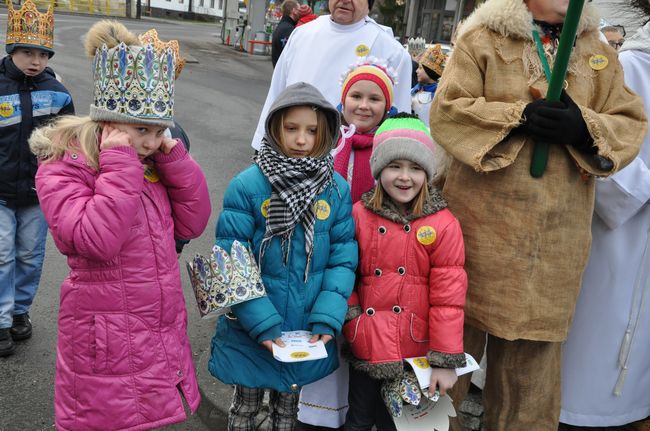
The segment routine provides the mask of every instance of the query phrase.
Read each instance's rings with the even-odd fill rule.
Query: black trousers
[[[373,425],[376,426],[377,431],[397,431],[391,415],[386,407],[380,394],[381,380],[373,379],[366,374],[355,369],[350,364],[350,380],[348,398],[349,407],[344,428],[345,431],[371,431]]]

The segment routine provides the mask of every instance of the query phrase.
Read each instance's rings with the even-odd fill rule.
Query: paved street
[[[209,184],[213,210],[211,221],[201,238],[193,241],[185,248],[185,257],[198,252],[207,253],[213,242],[215,221],[221,207],[222,196],[230,178],[249,163],[252,152],[250,142],[268,87],[272,71],[269,57],[257,56],[251,57],[223,46],[218,38],[219,28],[214,24],[124,20],[127,27],[136,33],[155,27],[163,40],[174,38],[180,40],[182,54],[188,54],[200,62],[187,64],[176,86],[175,117],[190,137],[192,154],[204,169]],[[54,429],[53,408],[53,389],[59,285],[67,273],[66,261],[57,251],[51,238],[48,239],[45,263],[39,292],[31,311],[35,334],[32,339],[19,345],[16,354],[7,358],[0,358],[0,431],[33,431]],[[72,94],[78,115],[87,115],[91,99],[91,61],[83,53],[83,34],[98,19],[68,15],[55,15],[55,54],[50,63]],[[201,321],[188,285],[187,275],[183,268],[182,275],[186,289],[185,293],[189,314],[189,331],[196,362],[208,350],[215,324],[214,320]],[[195,416],[183,424],[165,428],[165,430],[206,430]],[[6,25],[6,9],[0,9],[0,21],[1,43],[3,48]]]

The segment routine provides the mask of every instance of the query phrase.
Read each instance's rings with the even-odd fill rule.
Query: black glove
[[[593,142],[579,108],[563,89],[559,101],[548,101],[544,99],[539,99],[528,104],[524,110],[523,115],[525,122],[523,127],[525,132],[535,141],[574,146],[578,150],[593,154],[597,154],[597,149],[593,146]]]

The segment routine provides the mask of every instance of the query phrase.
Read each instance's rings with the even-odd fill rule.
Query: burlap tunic
[[[508,340],[521,339],[544,341],[565,340],[574,309],[590,247],[595,176],[606,176],[625,166],[637,153],[646,129],[646,121],[641,100],[624,86],[622,70],[614,50],[599,40],[596,17],[590,5],[586,6],[579,29],[579,37],[570,62],[567,92],[580,107],[590,133],[600,154],[615,163],[612,172],[598,171],[591,156],[561,145],[551,145],[546,172],[542,178],[532,178],[529,172],[534,142],[520,134],[508,134],[519,125],[524,108],[532,99],[528,86],[538,88],[545,96],[547,85],[531,34],[532,16],[521,0],[501,0],[485,3],[464,25],[431,107],[431,134],[455,159],[448,173],[444,194],[452,211],[461,222],[465,238],[469,284],[465,315],[466,323]],[[590,58],[596,54],[605,55],[609,65],[598,72],[590,67]]]

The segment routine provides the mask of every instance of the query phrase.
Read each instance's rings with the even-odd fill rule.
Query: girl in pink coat
[[[204,174],[179,141],[163,137],[165,130],[173,125],[172,116],[175,59],[171,51],[157,55],[150,45],[138,47],[126,28],[114,22],[99,22],[88,34],[87,45],[100,37],[108,45],[97,46],[94,62],[94,98],[89,117],[65,117],[33,134],[29,145],[41,161],[36,177],[37,192],[56,247],[68,257],[69,275],[61,285],[55,384],[55,423],[58,430],[146,430],[184,421],[183,397],[193,413],[198,407],[200,399],[187,331],[187,318],[174,240],[199,237],[206,225],[210,214],[209,195]]]
[[[437,190],[427,184],[434,176],[434,143],[424,123],[411,114],[400,114],[385,120],[375,134],[370,162],[372,174],[378,185],[352,207],[360,256],[355,289],[349,300],[349,310],[343,332],[352,352],[350,372],[349,406],[345,427],[346,431],[370,430],[374,424],[380,431],[395,430],[395,425],[384,403],[390,404],[389,387],[403,378],[405,358],[426,356],[433,369],[429,389],[430,396],[437,390],[443,395],[456,383],[455,368],[464,366],[463,335],[464,306],[467,278],[464,268],[464,246],[459,222],[446,207],[446,203]]]

